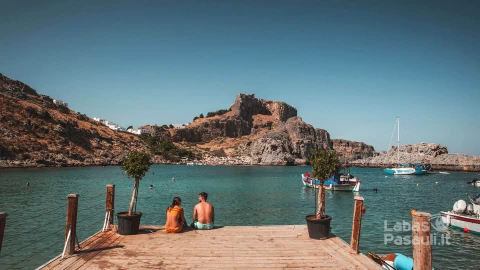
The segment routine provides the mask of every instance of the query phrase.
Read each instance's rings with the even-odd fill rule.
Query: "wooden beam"
[[[4,231],[6,223],[6,218],[8,215],[4,212],[0,212],[0,251],[1,253],[2,243],[3,243]]]
[[[109,224],[113,224],[114,205],[115,191],[115,185],[111,184],[107,184],[106,187],[106,211],[110,211],[110,215]]]
[[[352,227],[352,232],[351,237],[350,248],[352,253],[358,254],[359,242],[361,226],[362,213],[362,209],[364,198],[360,196],[355,196],[354,200],[354,209]]]
[[[414,270],[432,270],[432,261],[431,238],[431,216],[429,213],[421,212],[414,212],[412,215],[412,238],[413,250]]]
[[[71,230],[68,245],[68,254],[72,255],[73,253],[74,255],[75,247],[75,242],[77,237],[76,232],[77,219],[78,209],[78,200],[80,195],[78,194],[69,194],[67,197],[67,216],[66,223],[65,240],[67,240],[68,235],[70,230]]]

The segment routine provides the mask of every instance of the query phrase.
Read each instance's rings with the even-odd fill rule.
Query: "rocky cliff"
[[[350,141],[342,139],[332,139],[333,148],[339,155],[341,160],[351,161],[359,159],[362,159],[374,156],[376,153],[373,146],[365,144],[366,143],[360,142]]]
[[[332,144],[330,140],[330,136],[326,130],[316,129],[297,116],[297,109],[283,102],[269,101],[257,98],[253,95],[239,94],[229,110],[225,114],[207,118],[200,118],[186,128],[175,131],[172,139],[177,142],[181,142],[187,145],[194,143],[193,147],[211,153],[220,151],[229,158],[235,157],[241,164],[260,165],[285,165],[304,164],[308,162],[308,157],[311,149],[332,149]]]
[[[56,105],[50,97],[38,94],[35,90],[20,81],[12,80],[0,74],[0,167],[82,166],[87,165],[118,165],[129,151],[134,150],[149,152],[147,146],[136,136],[122,132],[116,132],[103,125],[99,124],[85,115],[75,112],[62,105]],[[153,161],[162,162],[161,157],[155,156]]]
[[[433,143],[422,143],[418,144],[409,144],[400,146],[397,156],[397,149],[396,145],[387,151],[380,152],[374,156],[351,162],[353,165],[363,167],[386,167],[395,166],[398,164],[398,155],[400,164],[401,163],[426,163],[431,164],[434,170],[455,170],[480,171],[480,157],[460,154],[449,154],[446,146]]]

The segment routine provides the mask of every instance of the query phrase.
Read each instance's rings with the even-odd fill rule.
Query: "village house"
[[[68,107],[68,103],[64,102],[63,101],[54,99],[53,102],[55,104],[59,106],[63,106]]]

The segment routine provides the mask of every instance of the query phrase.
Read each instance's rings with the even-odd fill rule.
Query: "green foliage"
[[[173,128],[175,127],[171,124],[170,123],[169,128]]]
[[[208,112],[206,116],[208,119],[208,117],[212,117],[218,115],[222,115],[228,112],[229,110],[230,112],[230,109],[226,110],[228,109],[223,109],[213,112]]]
[[[163,128],[168,129],[168,126],[166,125],[162,125]]]
[[[194,121],[198,119],[200,118],[196,116],[193,118],[193,122]]]
[[[129,129],[133,129],[133,127],[131,125],[127,127],[127,131]]]
[[[151,164],[149,155],[148,154],[136,151],[133,151],[123,160],[122,165],[122,169],[126,172],[128,176],[137,179],[141,179],[146,173],[148,171]]]
[[[199,116],[199,118],[204,118],[204,116],[202,112]]]
[[[176,162],[180,161],[182,157],[186,157],[190,159],[194,158],[194,154],[190,151],[174,145],[171,140],[163,140],[159,137],[153,136],[146,134],[140,136],[141,139],[146,142],[149,146],[152,152],[157,155],[162,155],[165,159]]]
[[[340,161],[338,156],[335,151],[323,150],[312,150],[310,157],[310,162],[313,168],[313,173],[312,177],[317,179],[321,181],[322,183],[334,174],[340,170]]]

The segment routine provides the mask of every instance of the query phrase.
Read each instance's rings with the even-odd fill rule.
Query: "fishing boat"
[[[324,187],[326,190],[341,191],[350,191],[357,192],[360,190],[361,180],[356,178],[350,174],[341,176],[340,173],[332,176],[324,182]],[[306,186],[312,188],[319,188],[320,184],[320,180],[310,177],[310,173],[306,172],[305,174],[302,174],[302,183]]]
[[[398,128],[397,132],[398,130],[397,151],[397,161],[398,167],[391,168],[387,168],[383,170],[386,174],[391,175],[420,175],[427,174],[429,167],[428,169],[429,166],[431,170],[431,166],[420,164],[400,164],[399,154],[400,142],[400,121],[399,117],[397,117],[396,126],[395,124],[394,131],[397,126]],[[392,135],[393,137],[393,132]]]
[[[475,234],[480,234],[480,195],[472,199],[467,193],[470,203],[471,204],[467,204],[464,200],[458,200],[454,205],[452,211],[444,212],[440,212],[443,223],[452,228]]]

